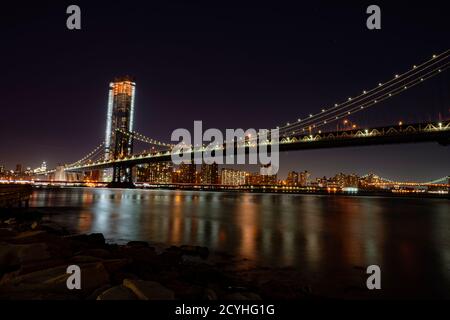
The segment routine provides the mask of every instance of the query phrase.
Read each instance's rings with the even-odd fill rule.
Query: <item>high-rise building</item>
[[[172,177],[173,167],[171,162],[159,162],[157,163],[153,163],[140,166],[137,167],[136,177],[137,181],[142,182],[147,182],[161,184],[165,183],[169,183],[172,181]]]
[[[196,166],[195,164],[187,163],[182,163],[179,167],[178,182],[181,183],[195,183],[196,181]]]
[[[133,124],[135,97],[135,89],[136,85],[129,76],[121,78],[116,78],[109,86],[109,91],[107,115],[106,133],[105,138],[105,158],[108,159],[120,158],[132,153],[132,138],[126,133],[131,133],[133,130]]]
[[[246,184],[246,179],[247,173],[244,171],[226,168],[222,168],[221,173],[221,184],[224,185],[231,185],[235,186],[244,185]]]
[[[218,184],[219,182],[219,178],[218,165],[215,163],[211,164],[207,164],[203,163],[201,166],[201,173],[200,171],[201,179],[201,183],[204,184]]]
[[[355,174],[349,174],[339,173],[329,180],[337,186],[342,188],[347,187],[358,187],[359,183],[359,177]]]
[[[305,171],[299,173],[298,180],[298,185],[304,187],[308,185],[309,184],[310,174],[309,172],[305,170]]]
[[[135,100],[135,92],[136,84],[130,77],[116,78],[109,86],[109,90],[105,139],[105,160],[124,158],[133,153],[133,139],[131,134],[133,131],[133,123]],[[113,169],[113,182],[131,182],[131,168],[116,166]],[[109,173],[105,172],[106,176]]]
[[[288,174],[286,181],[286,184],[289,186],[297,186],[299,183],[299,175],[298,173],[294,171],[290,171]]]
[[[20,175],[22,172],[22,166],[21,164],[17,164],[16,166],[15,173]]]

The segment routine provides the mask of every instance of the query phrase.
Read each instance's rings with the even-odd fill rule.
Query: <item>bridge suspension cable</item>
[[[379,97],[384,97],[389,98],[411,87],[411,83],[415,83],[418,79],[420,83],[424,81],[441,72],[448,68],[449,63],[447,62],[450,55],[450,50],[448,50],[439,55],[434,55],[433,58],[417,66],[416,65],[410,70],[400,75],[397,75],[392,79],[384,83],[379,83],[378,86],[370,90],[366,91],[354,98],[348,98],[348,100],[340,104],[336,104],[332,107],[327,109],[325,108],[320,112],[315,114],[311,114],[305,119],[299,119],[293,123],[289,123],[284,126],[278,128],[280,131],[280,135],[300,126],[308,127],[318,123],[317,119],[322,119],[334,113],[356,106],[361,107],[362,104],[367,104],[367,101],[370,97],[370,101],[377,103],[381,101]],[[406,80],[412,78],[414,80],[405,82]],[[399,92],[398,86],[403,89]],[[326,121],[331,121],[334,119],[330,118]],[[393,88],[384,93],[388,88]],[[433,69],[430,71],[426,71],[431,68]],[[339,119],[338,117],[333,120]]]
[[[297,133],[296,131],[304,131],[307,129],[317,128],[323,126],[332,122],[348,116],[349,115],[359,112],[397,95],[416,86],[442,72],[450,67],[450,63],[445,64],[445,65],[435,69],[417,78],[405,83],[401,86],[383,94],[362,103],[350,107],[350,109],[336,110],[340,113],[333,112],[326,114],[327,118],[322,117],[313,122],[308,123],[301,126],[293,126],[280,130],[280,136],[286,136]],[[288,132],[293,129],[295,131]]]
[[[445,176],[447,177],[443,177],[429,182],[423,183],[426,184],[450,184],[450,176]]]
[[[70,164],[66,165],[66,166],[70,167],[81,164],[82,163],[88,160],[93,158],[93,157],[98,155],[99,151],[104,151],[104,147],[105,143],[104,141],[89,153],[79,160]]]
[[[331,123],[351,114],[358,112],[396,95],[417,85],[449,68],[448,58],[450,55],[450,50],[448,50],[438,55],[433,55],[431,59],[426,61],[419,65],[414,65],[413,68],[399,75],[395,75],[394,78],[384,83],[379,83],[378,86],[366,91],[354,98],[349,97],[348,100],[342,103],[336,103],[332,108],[323,108],[320,113],[311,114],[305,119],[299,119],[291,124],[289,122],[284,126],[278,126],[280,136],[284,136],[295,135],[299,131],[303,131],[325,125]],[[258,138],[259,134],[250,140],[253,141]],[[388,88],[393,88],[384,93]],[[414,80],[405,81],[411,78]],[[333,113],[333,117],[329,116]],[[426,71],[431,68],[431,71]]]
[[[172,147],[175,145],[167,143],[166,143],[147,137],[143,135],[138,132],[134,131],[130,133],[128,132],[126,132],[120,129],[117,129],[117,132],[118,131],[125,135],[130,136],[137,140],[148,144],[160,146],[168,147]]]

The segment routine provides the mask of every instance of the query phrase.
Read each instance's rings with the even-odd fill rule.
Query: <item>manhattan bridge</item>
[[[372,88],[361,92],[357,95],[308,115],[277,127],[279,134],[278,148],[280,152],[297,150],[390,144],[425,142],[434,142],[447,147],[450,143],[450,119],[433,122],[411,123],[399,122],[388,126],[360,128],[354,127],[342,130],[329,130],[331,124],[341,121],[356,113],[361,113],[366,110],[376,108],[384,102],[409,90],[413,90],[428,80],[439,76],[449,69],[450,49],[438,55],[433,55],[429,60],[413,66],[405,72],[377,84]],[[132,183],[132,168],[137,165],[159,162],[171,161],[171,156],[175,145],[150,138],[136,131],[133,125],[136,83],[129,76],[110,82],[107,110],[107,121],[105,137],[96,148],[80,159],[63,167],[63,171],[67,173],[101,170],[110,172],[112,183]],[[245,139],[239,146],[247,151],[252,147],[258,148],[263,145],[270,148],[272,140],[261,141],[256,138]],[[204,154],[207,150],[206,145],[190,145],[187,152],[192,156]],[[141,152],[134,152],[134,145],[137,141],[152,146],[146,150]],[[429,183],[439,183],[450,184],[448,176]],[[219,145],[214,148],[223,150],[225,146]],[[54,173],[56,170],[48,170],[45,174]]]

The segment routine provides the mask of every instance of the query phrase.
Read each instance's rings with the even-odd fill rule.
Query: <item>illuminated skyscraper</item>
[[[106,129],[105,144],[106,153],[105,156],[106,159],[114,159],[124,157],[132,153],[132,138],[120,132],[131,133],[133,129],[134,106],[135,100],[135,88],[136,84],[132,81],[130,77],[116,78],[115,81],[110,83],[109,92]]]
[[[196,165],[191,163],[182,163],[179,167],[179,175],[178,179],[179,179],[178,183],[195,183],[196,181]]]
[[[299,176],[298,172],[292,171],[291,170],[288,174],[286,181],[287,185],[290,186],[297,186],[299,183]]]
[[[218,184],[219,182],[219,178],[218,165],[215,163],[211,164],[207,164],[203,163],[201,166],[201,173],[200,171],[201,177],[201,183],[204,184]]]
[[[246,184],[246,180],[247,174],[245,171],[237,170],[229,168],[222,168],[221,173],[221,184],[224,185],[231,185],[235,186],[244,185]]]
[[[136,85],[129,76],[118,78],[110,83],[109,90],[107,117],[105,140],[105,160],[120,159],[132,154],[133,148],[133,141],[131,133],[133,132],[133,123],[135,99],[135,89]],[[119,166],[115,166],[113,170],[113,182],[131,182],[131,169]]]

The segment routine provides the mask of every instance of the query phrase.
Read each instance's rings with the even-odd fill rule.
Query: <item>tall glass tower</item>
[[[105,160],[122,159],[133,153],[133,140],[132,136],[134,115],[135,95],[135,90],[136,84],[130,76],[116,78],[109,86],[109,91],[105,140]],[[113,182],[131,182],[131,168],[114,167],[113,174]]]

